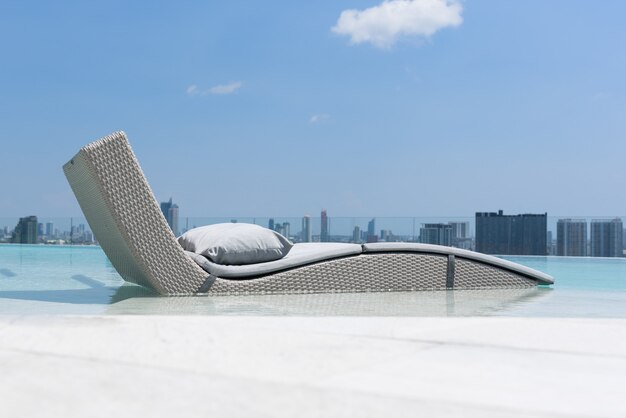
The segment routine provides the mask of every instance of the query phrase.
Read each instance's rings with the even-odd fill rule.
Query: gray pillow
[[[259,263],[281,259],[289,252],[293,245],[288,239],[276,232],[258,225],[242,223],[222,223],[195,228],[187,232],[178,238],[178,242],[185,250],[203,255],[215,263],[227,265],[242,265]]]

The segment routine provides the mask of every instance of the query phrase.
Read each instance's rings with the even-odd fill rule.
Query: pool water
[[[550,274],[555,278],[555,286],[524,289],[494,290],[474,290],[341,294],[237,296],[201,297],[159,297],[148,289],[125,283],[117,273],[99,247],[91,246],[54,246],[1,244],[0,249],[0,314],[24,315],[35,314],[172,314],[229,315],[430,316],[521,316],[626,318],[626,259],[510,256],[504,258]]]

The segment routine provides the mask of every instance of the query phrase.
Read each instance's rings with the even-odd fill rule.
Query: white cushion
[[[177,239],[184,250],[205,256],[216,264],[229,265],[243,265],[261,263],[281,259],[289,252],[293,245],[288,239],[276,232],[258,225],[242,223],[222,223],[195,228],[187,232]]]
[[[209,273],[217,277],[232,279],[245,279],[264,275],[310,264],[317,262],[351,256],[359,256],[362,252],[362,248],[360,244],[334,243],[325,242],[321,243],[299,243],[295,244],[289,253],[282,259],[263,263],[243,265],[222,265],[214,263],[207,258],[189,251],[184,252],[201,267]]]

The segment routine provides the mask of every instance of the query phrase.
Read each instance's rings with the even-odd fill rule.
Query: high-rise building
[[[376,235],[368,235],[370,234],[366,231],[362,231],[362,237],[364,234],[364,241],[368,243],[375,243],[379,241],[379,237]]]
[[[358,243],[362,242],[361,237],[361,230],[359,226],[355,226],[353,231],[352,242],[357,243]]]
[[[274,225],[273,230],[281,234],[287,238],[289,238],[290,234],[290,223],[288,222],[281,223],[279,222],[275,222]]]
[[[327,212],[325,209],[321,211],[321,227],[320,242],[328,242],[329,240],[329,236],[328,219]]]
[[[368,223],[367,236],[368,234],[368,242],[371,238],[372,241],[374,239],[369,237],[371,237],[377,236],[376,235],[375,218],[372,218]]]
[[[170,198],[168,202],[161,202],[160,206],[164,217],[175,235],[178,236],[179,234],[179,209],[178,205],[177,205],[172,202],[172,198]]]
[[[611,220],[592,220],[591,225],[590,244],[591,256],[596,257],[623,257],[623,224],[620,218],[616,218]]]
[[[488,254],[517,255],[546,255],[547,245],[547,214],[534,214],[504,215],[502,209],[498,212],[476,212],[476,251]]]
[[[302,219],[302,236],[301,238],[303,242],[312,242],[311,218],[309,215],[305,215]]]
[[[440,245],[450,246],[452,243],[452,227],[450,224],[436,223],[425,223],[420,229],[420,240],[422,243]]]
[[[275,220],[272,218],[270,218],[268,224],[268,228],[271,230],[275,230]]]
[[[547,233],[547,254],[550,255],[556,255],[557,250],[556,245],[556,241],[554,240],[553,233],[552,231],[548,230]]]
[[[470,237],[470,226],[469,222],[450,222],[447,224],[451,226],[451,245],[457,247],[466,249],[470,249],[472,245],[472,241]]]
[[[34,244],[38,242],[38,222],[36,216],[29,216],[27,217],[20,218],[18,223],[14,230],[12,238],[12,243],[30,244]]]
[[[47,222],[46,225],[46,229],[45,234],[48,238],[52,238],[54,235],[54,224],[50,222]]]
[[[459,239],[465,239],[470,237],[470,227],[469,222],[449,222],[448,224],[451,228],[451,236],[452,240]]]
[[[387,242],[391,242],[395,241],[395,239],[392,231],[391,230],[383,229],[380,232],[380,237],[381,241]]]
[[[556,255],[561,256],[587,256],[587,222],[583,219],[559,219],[557,222],[557,244]]]
[[[170,213],[170,218],[168,223],[170,226],[176,237],[180,234],[179,225],[179,209],[178,205],[174,204],[173,204],[169,211]]]

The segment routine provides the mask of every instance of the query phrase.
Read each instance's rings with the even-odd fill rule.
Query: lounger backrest
[[[150,287],[164,295],[196,293],[207,279],[207,274],[185,255],[168,225],[149,186],[124,133],[116,132],[82,148],[74,158],[64,165],[63,169],[84,214],[96,238],[112,264],[125,280]]]

